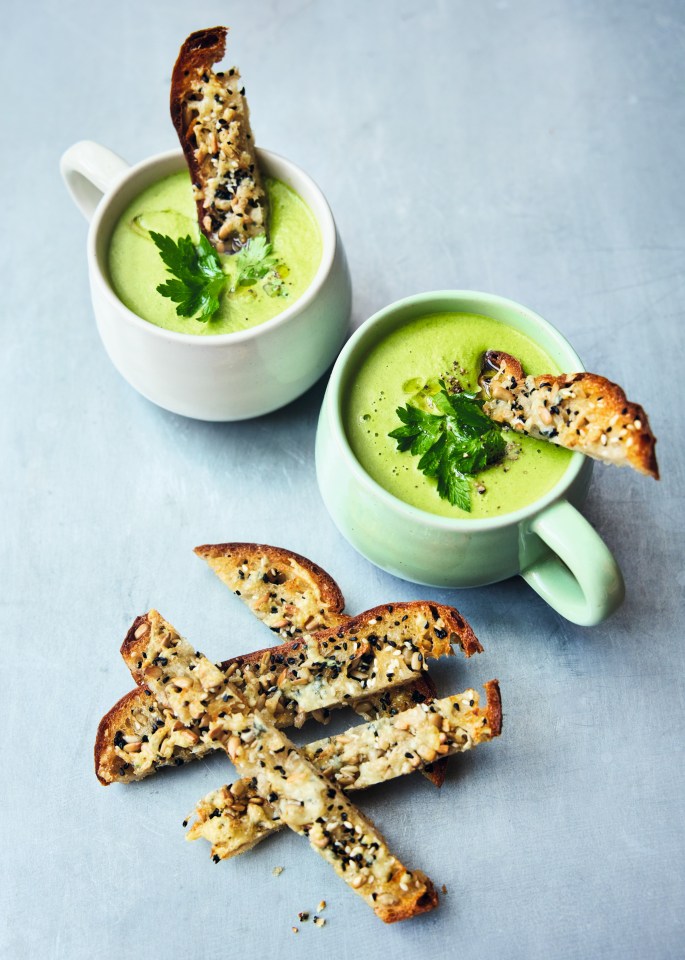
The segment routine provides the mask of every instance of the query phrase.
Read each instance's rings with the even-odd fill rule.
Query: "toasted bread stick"
[[[647,416],[642,407],[629,401],[621,387],[602,377],[591,373],[576,373],[553,375],[525,376],[519,361],[506,353],[490,351],[484,356],[484,372],[480,382],[487,397],[483,409],[490,418],[512,429],[617,466],[631,466],[639,472],[657,479],[659,474],[655,451],[656,440],[651,430]]]
[[[424,678],[427,658],[452,655],[452,644],[458,644],[467,657],[483,649],[468,624],[453,607],[418,601],[383,605],[351,619],[346,624],[226,661],[221,666],[228,678],[252,701],[269,712],[278,728],[301,724],[307,715],[344,705],[364,704],[364,713],[375,708],[367,706],[372,696],[390,711],[398,709],[382,699],[394,688]],[[175,719],[157,705],[148,687],[141,685],[112,708],[99,724],[95,747],[96,772],[102,783],[138,779],[166,764],[179,764],[206,754],[207,745],[196,741]],[[155,666],[164,677],[166,665],[161,662]],[[427,694],[415,691],[412,700]]]
[[[310,743],[302,748],[304,756],[328,778],[347,791],[357,790],[410,773],[442,757],[466,751],[499,735],[503,724],[498,681],[493,680],[485,683],[486,705],[481,709],[478,692],[470,689],[458,695],[415,706],[391,718],[383,718],[350,728],[342,734]],[[187,834],[188,841],[203,838],[210,842],[214,861],[230,858],[245,852],[283,826],[272,804],[261,797],[249,779],[242,779],[210,793],[197,804],[193,814],[195,818]]]
[[[171,116],[190,171],[200,228],[219,253],[235,253],[251,238],[268,233],[268,204],[256,153],[244,88],[237,68],[215,73],[212,66],[224,57],[227,31],[225,27],[215,27],[192,33],[182,45],[172,75],[170,102]]]
[[[306,837],[312,847],[358,895],[364,899],[384,922],[396,922],[433,909],[439,901],[433,883],[420,871],[410,871],[392,854],[385,840],[370,821],[358,811],[343,792],[323,776],[274,724],[272,716],[265,710],[254,710],[250,702],[225,673],[192,647],[155,610],[135,621],[120,650],[131,672],[151,689],[156,698],[172,711],[182,725],[204,741],[225,751],[244,777],[252,779],[261,797],[267,797],[281,820],[295,832]],[[160,660],[165,660],[169,675],[159,675]]]

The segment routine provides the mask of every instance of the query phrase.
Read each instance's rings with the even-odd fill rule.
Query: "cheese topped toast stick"
[[[294,831],[306,837],[313,849],[323,857],[346,883],[366,901],[384,922],[394,922],[431,910],[439,901],[432,882],[419,871],[410,871],[392,854],[385,840],[369,820],[358,811],[341,790],[326,779],[276,727],[268,711],[254,711],[241,692],[223,672],[178,635],[154,610],[134,623],[122,647],[122,656],[134,675],[151,688],[156,698],[175,714],[179,721],[203,740],[225,751],[244,777],[252,778],[260,795],[268,798],[282,821]],[[163,678],[158,671],[159,660],[165,660],[170,673]]]
[[[303,755],[328,778],[347,791],[357,790],[410,773],[439,757],[466,751],[501,734],[502,715],[498,681],[486,682],[486,705],[481,709],[478,692],[471,689],[457,695],[415,706],[391,718],[383,718],[351,728],[342,734],[310,743],[302,747]],[[241,779],[209,794],[198,803],[193,813],[195,818],[185,838],[189,840],[203,838],[211,842],[211,854],[215,862],[246,852],[267,836],[284,827],[272,804],[258,793],[249,779]]]
[[[284,639],[343,624],[351,618],[344,613],[344,599],[338,585],[323,569],[306,558],[286,549],[262,544],[233,542],[198,546],[194,552],[204,560],[224,584],[271,630],[280,634]],[[435,696],[435,689],[429,674],[402,687],[389,690],[381,696],[372,696],[366,701],[355,702],[351,707],[366,719],[393,714],[417,702],[431,701]],[[422,773],[438,787],[444,782],[447,760],[439,760]],[[313,713],[315,719],[326,722],[329,710]]]
[[[423,686],[409,697],[430,699],[433,688],[425,684],[426,658],[452,655],[451,643],[458,643],[467,657],[482,649],[471,628],[453,607],[421,602],[382,605],[349,620],[346,624],[223,662],[222,669],[253,703],[269,712],[278,728],[301,724],[308,713],[321,720],[324,711],[337,706],[359,703],[362,715],[373,716],[377,711],[392,712],[410,705],[404,701],[396,703],[388,698],[392,689],[424,678]],[[96,771],[101,782],[138,779],[165,764],[183,762],[204,755],[208,747],[194,738],[192,731],[185,732],[177,719],[156,706],[154,697],[143,684],[113,707],[99,725],[95,748]],[[160,677],[166,675],[164,657],[157,665]]]
[[[326,571],[305,557],[286,549],[264,544],[234,542],[197,546],[193,552],[203,559],[228,588],[271,630],[286,640],[299,635],[337,626],[350,619],[344,612],[345,600],[337,583]]]
[[[212,66],[224,57],[227,31],[225,27],[215,27],[195,32],[183,43],[172,74],[170,102],[171,114],[191,175],[200,229],[219,253],[235,253],[252,237],[266,234],[268,225],[268,204],[255,149],[244,88],[237,68],[215,73]]]
[[[484,371],[480,381],[486,397],[483,410],[492,419],[513,429],[617,466],[629,466],[646,475],[659,479],[655,448],[656,440],[651,430],[647,416],[642,407],[629,401],[620,386],[598,375],[589,373],[525,376],[519,360],[503,352],[489,351],[484,355]]]

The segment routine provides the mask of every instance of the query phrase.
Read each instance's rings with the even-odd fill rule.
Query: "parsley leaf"
[[[278,258],[272,253],[272,245],[267,241],[265,236],[260,235],[249,239],[245,245],[235,254],[233,260],[237,267],[237,272],[233,288],[240,286],[251,286],[266,275],[269,271],[274,270],[278,263]]]
[[[436,479],[438,496],[465,511],[471,511],[471,482],[468,477],[480,472],[503,457],[506,445],[498,426],[482,412],[483,401],[470,393],[448,394],[444,381],[440,381],[441,390],[430,398],[438,413],[431,413],[412,405],[398,408],[396,412],[403,425],[390,432],[389,436],[397,441],[397,450],[421,456],[417,467],[427,476]]]
[[[149,230],[149,235],[157,247],[164,263],[172,278],[157,286],[157,291],[177,304],[176,314],[183,317],[195,317],[199,322],[207,322],[219,308],[219,297],[228,278],[224,272],[218,255],[204,234],[200,234],[199,244],[195,245],[190,236],[181,237],[176,243],[172,238]]]

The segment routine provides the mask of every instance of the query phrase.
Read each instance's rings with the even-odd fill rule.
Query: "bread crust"
[[[322,721],[324,711],[346,704],[365,704],[360,714],[367,718],[399,709],[389,695],[395,686],[404,686],[410,681],[423,680],[425,684],[403,695],[428,701],[434,697],[434,689],[425,676],[425,656],[452,655],[451,643],[458,643],[467,657],[483,650],[470,626],[454,607],[422,601],[381,605],[352,618],[345,624],[276,646],[259,650],[224,661],[221,668],[259,700],[265,685],[268,691],[278,685],[273,715],[277,726],[301,725],[308,713]],[[140,779],[164,765],[178,765],[203,755],[207,749],[196,743],[186,743],[185,731],[173,729],[174,719],[159,707],[143,684],[120,700],[101,720],[96,736],[95,751],[96,774],[102,784]],[[380,637],[384,629],[386,634],[404,638],[405,657],[398,657],[391,673],[376,677],[372,690],[363,671],[359,676],[340,676],[336,673],[348,650],[359,649],[368,641],[369,650],[364,649],[363,670],[373,672],[391,653]],[[314,683],[301,683],[300,664],[329,663],[321,669],[322,687],[319,691]],[[129,738],[136,744],[146,737],[145,745],[129,755],[123,742]],[[439,785],[444,778],[444,770],[436,763],[430,777]],[[145,619],[146,615],[136,619],[128,632],[132,636]],[[332,697],[329,692],[334,686],[338,692]],[[417,636],[417,623],[424,636]],[[372,693],[379,703],[373,704]]]
[[[219,26],[192,33],[182,45],[172,75],[170,102],[171,117],[190,170],[200,229],[220,253],[234,253],[251,238],[268,233],[268,202],[262,179],[249,120],[249,112],[238,70],[232,67],[227,73],[215,73],[212,67],[224,57],[227,28]]]
[[[659,474],[655,451],[656,440],[651,430],[646,413],[640,405],[628,401],[622,387],[594,373],[566,373],[557,375],[525,376],[519,361],[510,355],[497,351],[488,351],[484,358],[484,368],[495,371],[493,376],[484,375],[480,382],[487,397],[483,409],[490,418],[513,429],[616,466],[631,466],[639,472],[658,480]]]
[[[183,639],[156,611],[149,611],[128,634],[120,651],[132,674],[145,683],[186,729],[213,747],[224,750],[244,776],[252,779],[261,797],[268,797],[280,817],[293,831],[307,838],[311,846],[384,922],[391,923],[423,913],[437,905],[438,897],[432,882],[420,871],[409,871],[391,852],[382,834],[352,804],[340,789],[327,780],[276,727],[268,710],[255,710],[227,675]],[[169,676],[160,676],[160,661],[169,668]]]

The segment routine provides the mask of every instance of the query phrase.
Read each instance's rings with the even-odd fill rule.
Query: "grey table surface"
[[[462,954],[508,958],[677,958],[685,954],[683,814],[683,441],[678,378],[685,292],[685,100],[685,7],[680,0],[467,0],[204,3],[197,10],[178,0],[112,3],[42,2],[4,8],[2,189],[3,345],[0,363],[3,650],[0,907],[2,960],[218,956],[445,957]],[[561,329],[590,367],[621,383],[652,415],[663,478],[658,485],[629,471],[597,468],[585,512],[623,566],[627,587],[626,604],[609,622],[592,629],[576,628],[549,610],[519,579],[458,593],[418,587],[386,575],[356,555],[330,522],[316,487],[312,443],[324,382],[286,409],[253,422],[209,425],[168,414],[139,397],[116,373],[100,344],[91,312],[85,264],[86,226],[58,179],[58,157],[76,139],[100,140],[133,162],[176,145],[167,109],[169,75],[181,40],[194,29],[224,22],[231,26],[230,55],[244,73],[258,142],[305,166],[327,193],[347,249],[354,282],[354,325],[396,298],[423,290],[454,287],[500,292],[532,307]],[[403,858],[449,888],[438,911],[414,921],[385,928],[295,834],[281,834],[241,859],[214,866],[203,843],[185,844],[181,821],[199,797],[232,776],[221,756],[130,786],[100,787],[92,771],[92,747],[97,720],[131,684],[117,649],[133,617],[154,605],[215,659],[265,644],[264,633],[190,550],[195,544],[227,540],[263,541],[288,546],[316,560],[339,579],[352,612],[389,600],[429,597],[456,604],[473,624],[486,652],[468,663],[456,658],[434,672],[444,694],[499,676],[506,713],[501,740],[454,761],[440,793],[419,776],[376,789],[360,799]],[[323,930],[296,919],[327,901]]]

